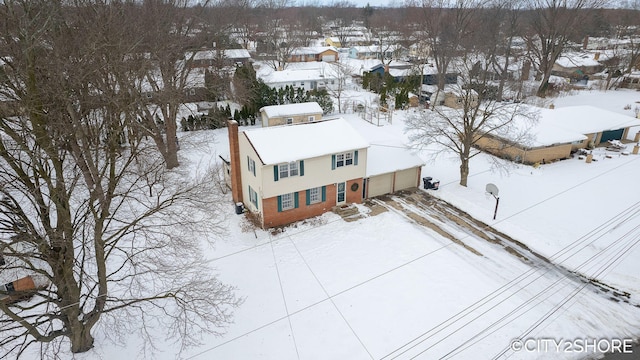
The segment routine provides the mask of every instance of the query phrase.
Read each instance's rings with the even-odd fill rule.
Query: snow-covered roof
[[[358,53],[376,53],[380,51],[380,47],[377,45],[371,45],[367,46],[355,46],[351,47],[352,50]]]
[[[617,130],[623,128],[634,126],[640,126],[640,120],[634,118],[629,116],[590,106],[572,106],[557,108],[545,112],[544,116],[554,119],[557,126],[571,131],[575,131],[584,134],[588,134],[611,130]]]
[[[509,126],[497,131],[494,135],[511,141],[516,141],[527,147],[532,148],[563,144],[571,143],[577,141],[584,141],[587,137],[576,130],[569,130],[557,125],[558,122],[553,110],[547,109],[537,109],[538,115],[532,109],[528,115],[516,116],[513,121]]]
[[[628,116],[589,106],[573,106],[553,109],[534,109],[538,114],[538,120],[533,122],[530,116],[517,116],[509,127],[496,132],[494,135],[508,140],[520,142],[529,147],[538,147],[570,143],[587,139],[585,135],[610,130],[615,130],[631,126],[640,126],[640,121]],[[526,138],[518,138],[527,133]],[[530,115],[534,113],[531,109]]]
[[[266,106],[260,109],[260,112],[264,112],[269,118],[278,117],[291,116],[322,113],[324,111],[317,102],[305,102],[307,103],[302,103],[279,105]]]
[[[264,165],[270,165],[311,158],[370,147],[368,143],[346,120],[340,118],[333,120],[329,120],[311,123],[306,123],[247,130],[243,132],[254,148]]]
[[[223,52],[223,57],[229,59],[234,59],[251,58],[250,53],[245,49],[224,49]],[[215,59],[217,56],[217,50],[204,50],[198,51],[193,55],[193,60],[198,60]],[[191,53],[187,53],[187,57],[191,56]]]
[[[287,83],[299,81],[317,81],[329,78],[333,78],[329,72],[327,72],[320,68],[313,69],[306,69],[302,70],[294,69],[287,69],[280,71],[274,71],[268,74],[259,76],[265,84],[270,85],[270,84]]]
[[[336,48],[332,46],[327,46],[323,47],[304,47],[296,48],[292,51],[292,55],[304,55],[311,54],[316,55],[322,53],[326,51],[331,51],[338,52]]]
[[[589,53],[567,53],[562,55],[557,59],[556,64],[565,68],[584,67],[589,67],[598,66],[601,64],[594,59],[594,55]]]
[[[368,177],[403,170],[421,166],[425,164],[423,160],[411,152],[410,149],[397,146],[376,145],[372,144],[367,151],[367,163],[366,176]]]

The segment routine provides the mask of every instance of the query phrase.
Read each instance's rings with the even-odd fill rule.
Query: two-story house
[[[320,121],[322,118],[323,110],[317,102],[309,102],[305,103],[301,103],[266,106],[260,109],[262,127],[302,123],[307,122]]]
[[[234,202],[244,204],[247,210],[257,214],[263,227],[273,227],[316,216],[328,211],[333,207],[349,203],[361,203],[363,198],[362,186],[366,173],[368,142],[352,127],[343,118],[309,123],[251,129],[239,133],[237,122],[229,121],[229,131],[232,195]]]

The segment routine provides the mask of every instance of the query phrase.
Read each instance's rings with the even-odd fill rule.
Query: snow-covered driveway
[[[237,286],[239,295],[246,297],[246,303],[236,312],[235,322],[223,338],[215,339],[186,355],[193,358],[274,359],[371,359],[446,358],[467,359],[490,358],[502,354],[516,358],[579,358],[581,354],[514,352],[508,347],[514,338],[531,338],[622,337],[636,334],[640,324],[640,309],[623,302],[613,301],[600,290],[539,261],[516,256],[502,245],[480,238],[465,226],[455,228],[456,221],[447,222],[442,228],[464,243],[466,247],[396,211],[388,211],[353,222],[346,222],[333,213],[275,234],[260,231],[253,233],[238,233],[238,237],[220,246],[211,262],[220,272],[222,280]],[[433,215],[421,214],[435,222],[442,221]]]

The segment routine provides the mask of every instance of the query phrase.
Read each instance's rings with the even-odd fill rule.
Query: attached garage
[[[412,168],[398,171],[395,172],[395,182],[394,186],[395,190],[400,190],[415,187],[420,183],[420,167],[416,167]]]
[[[393,146],[389,146],[371,145],[367,152],[367,170],[366,174],[364,196],[368,198],[379,196],[414,187],[419,187],[421,168],[424,164],[423,160],[411,153],[409,149]]]
[[[373,197],[382,195],[387,194],[393,192],[393,173],[383,174],[369,177],[366,184],[366,190],[367,194],[364,194],[368,197]]]
[[[331,54],[327,55],[322,55],[322,61],[325,62],[335,62],[336,60],[336,56],[334,54]]]
[[[600,143],[604,143],[610,140],[622,140],[624,133],[624,129],[617,129],[619,130],[615,130],[603,131],[601,136]]]

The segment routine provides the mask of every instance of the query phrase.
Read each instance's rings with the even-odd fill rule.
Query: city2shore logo
[[[553,353],[616,353],[629,354],[633,353],[634,342],[633,339],[624,339],[612,338],[608,339],[588,338],[566,339],[542,338],[528,338],[526,339],[512,339],[510,346],[511,350],[518,352]]]

